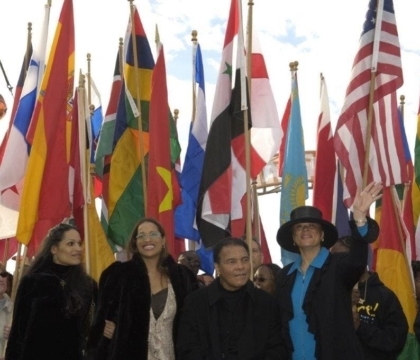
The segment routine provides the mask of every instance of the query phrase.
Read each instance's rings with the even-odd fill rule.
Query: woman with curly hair
[[[177,264],[167,250],[166,243],[165,230],[159,222],[152,218],[144,218],[137,223],[130,237],[127,248],[131,258],[128,262],[116,262],[110,265],[102,274],[99,285],[98,306],[91,332],[88,339],[87,350],[87,359],[107,360],[149,360],[156,359],[175,360],[174,344],[177,336],[177,327],[179,314],[187,294],[198,288],[198,281],[194,273],[184,265]]]
[[[41,248],[20,282],[17,291],[14,307],[12,325],[6,351],[6,359],[15,360],[41,359],[58,360],[78,360],[83,359],[83,351],[87,330],[89,311],[93,302],[96,291],[96,284],[86,273],[82,263],[82,241],[76,226],[62,223],[52,228],[45,239]]]

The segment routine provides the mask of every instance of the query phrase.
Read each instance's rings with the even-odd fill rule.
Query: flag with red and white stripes
[[[394,150],[399,147],[393,146],[395,139],[401,139],[393,132],[398,125],[397,104],[391,97],[383,98],[396,91],[403,83],[399,40],[392,0],[370,0],[360,40],[360,46],[355,58],[350,82],[347,89],[343,108],[337,123],[334,139],[335,149],[344,169],[344,201],[349,208],[352,203],[358,186],[362,186],[365,156],[369,144],[369,158],[368,181],[382,181],[385,186],[405,182],[406,174],[403,170],[404,163],[400,163],[398,155]],[[371,137],[366,141],[371,83],[373,80],[373,111]],[[380,110],[384,105],[387,110],[384,112]],[[383,106],[377,103],[383,101]]]
[[[280,123],[276,105],[260,43],[255,31],[253,33],[252,46],[251,69],[251,116],[252,120],[251,137],[251,177],[254,178],[261,172],[263,168],[272,158],[275,153],[278,152],[281,140],[284,135],[282,128],[280,127]]]
[[[321,107],[318,122],[317,145],[315,168],[315,173],[313,185],[313,205],[322,210],[323,218],[331,222],[335,223],[336,207],[337,202],[335,197],[337,196],[336,186],[337,174],[336,158],[331,127],[329,103],[327,88],[324,77],[321,74]]]

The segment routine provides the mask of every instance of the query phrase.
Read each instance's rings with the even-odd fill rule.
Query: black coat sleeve
[[[182,311],[181,311],[178,329],[178,335],[176,345],[177,354],[179,359],[186,360],[205,360],[210,358],[205,354],[209,353],[209,349],[201,342],[200,335],[202,327],[199,317],[197,315],[197,309],[193,306],[198,300],[196,293],[192,293],[186,297]]]
[[[272,307],[272,314],[270,322],[266,325],[270,327],[268,332],[269,336],[267,340],[267,346],[265,355],[263,360],[276,360],[280,359],[284,360],[289,359],[289,350],[287,344],[287,339],[283,336],[284,332],[282,329],[282,323],[280,307],[277,304],[277,302],[273,301],[274,305]]]
[[[115,313],[118,289],[118,286],[121,266],[121,262],[115,262],[109,266],[106,270],[104,270],[100,278],[99,287],[95,309],[95,313],[93,319],[91,328],[88,336],[85,355],[85,359],[94,360],[98,360],[107,359],[105,358],[110,340],[104,337],[103,333],[105,325],[105,320],[111,320],[115,321]]]
[[[7,345],[5,359],[12,360],[17,360],[21,359],[24,347],[24,343],[27,327],[31,313],[31,305],[36,284],[36,278],[24,276],[19,285],[16,296],[14,306],[12,325]]]

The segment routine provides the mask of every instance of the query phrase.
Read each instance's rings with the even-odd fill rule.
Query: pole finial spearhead
[[[192,30],[191,34],[192,38],[191,41],[196,42],[197,42],[197,36],[198,34],[197,30]]]

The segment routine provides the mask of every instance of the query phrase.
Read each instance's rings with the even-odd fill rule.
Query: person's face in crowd
[[[321,241],[324,235],[321,225],[316,223],[299,223],[293,226],[293,238],[296,246],[302,249],[319,248],[321,245]]]
[[[255,240],[252,240],[251,244],[252,260],[253,268],[254,270],[258,268],[263,262],[263,255],[258,243],[257,244]]]
[[[219,264],[215,262],[215,267],[220,279],[220,282],[225,289],[231,291],[237,290],[243,287],[248,281],[251,267],[249,255],[244,247],[233,245],[222,247],[219,256]]]
[[[159,231],[157,227],[154,223],[149,222],[145,222],[138,226],[136,240],[136,244],[140,255],[145,258],[154,258],[159,257],[165,244],[166,240]]]
[[[8,288],[8,274],[6,271],[2,271],[0,274],[0,298],[2,299],[4,294],[7,292]]]
[[[338,241],[330,248],[330,252],[333,253],[349,252],[349,248],[340,241]]]
[[[194,252],[188,252],[181,255],[178,261],[178,263],[179,263],[188,267],[189,268],[197,275],[199,271],[201,263],[200,260],[199,256]]]
[[[201,278],[205,286],[207,286],[211,284],[214,280],[215,279],[211,276],[207,275],[201,275]]]
[[[275,280],[271,274],[269,269],[265,266],[263,265],[259,267],[255,273],[254,278],[254,282],[256,286],[267,292],[271,294],[275,294]]]
[[[63,238],[57,245],[52,246],[51,251],[53,257],[53,261],[57,264],[68,266],[77,265],[81,264],[82,258],[82,243],[80,235],[78,231],[73,229],[70,229],[64,233]]]

